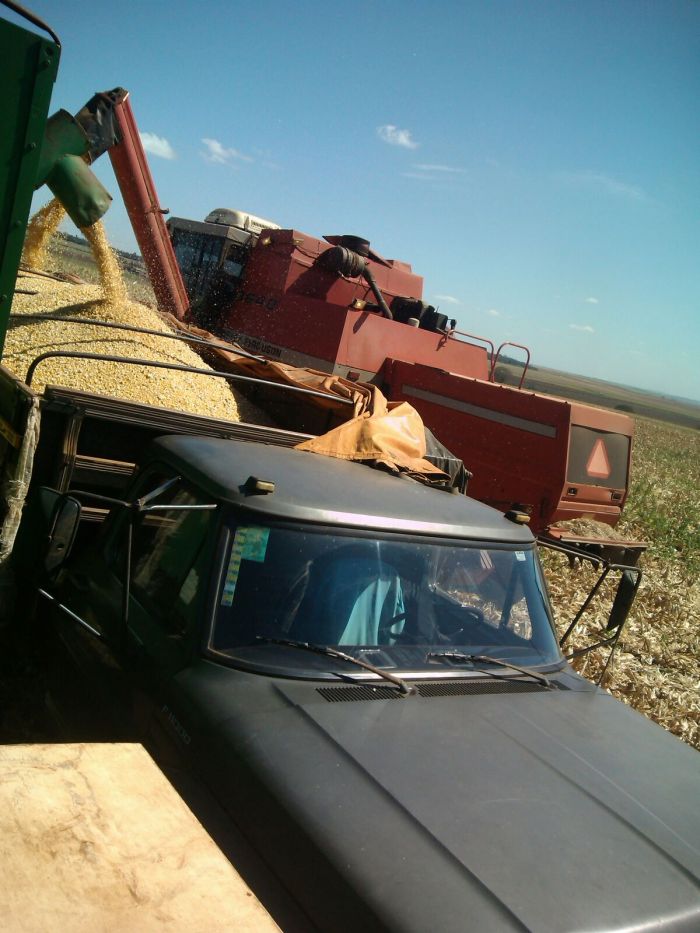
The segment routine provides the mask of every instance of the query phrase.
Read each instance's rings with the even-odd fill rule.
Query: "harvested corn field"
[[[39,364],[33,384],[34,391],[41,391],[46,384],[62,385],[163,407],[229,420],[258,420],[258,412],[246,399],[236,396],[224,380],[195,374],[100,361],[54,358]],[[53,350],[79,351],[183,364],[204,369],[209,368],[196,353],[183,343],[161,337],[108,330],[95,325],[21,319],[11,315],[3,362],[17,376],[24,379],[30,364],[40,354]],[[105,301],[101,287],[92,285],[77,285],[23,271],[18,282],[19,288],[35,294],[15,294],[12,311],[33,314],[57,313],[62,315],[121,323],[172,333],[156,312],[143,305],[125,300],[120,305]]]
[[[611,693],[700,750],[700,578],[700,432],[646,419],[636,419],[631,492],[621,522],[614,531],[602,526],[605,535],[648,541],[650,546],[640,563],[645,574],[605,685]],[[544,561],[560,633],[580,606],[597,574],[583,566],[570,571],[564,558],[545,551]],[[570,647],[583,647],[602,636],[608,616],[601,598],[583,620]],[[603,668],[608,651],[599,649],[573,664],[585,676],[595,680]],[[594,530],[580,523],[575,530],[589,533]]]

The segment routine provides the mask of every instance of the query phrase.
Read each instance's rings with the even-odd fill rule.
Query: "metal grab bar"
[[[295,386],[283,383],[207,369],[138,358],[69,351],[50,351],[36,357],[30,365],[25,378],[25,384],[29,387],[32,382],[35,372],[40,363],[49,358],[57,358],[80,359],[136,365],[165,369],[222,378],[228,381],[260,385],[271,388],[289,391],[298,394],[335,402],[345,405],[354,405],[352,401],[330,393]]]
[[[57,321],[70,324],[85,325],[122,330],[128,332],[137,333],[199,345],[206,349],[221,349],[262,363],[267,362],[265,358],[251,353],[229,343],[196,336],[188,333],[165,331],[97,319],[49,313],[37,313],[13,311],[11,316],[10,323],[16,320],[34,321],[39,320]]]
[[[455,328],[446,332],[448,338],[456,339],[453,335],[455,334],[485,343],[490,347],[490,360],[493,361],[495,350],[495,344],[488,338],[486,338],[463,331]],[[489,377],[490,380],[493,369],[492,365]],[[466,341],[457,341],[461,343]]]
[[[510,341],[506,341],[501,344],[496,352],[495,357],[492,358],[492,364],[489,379],[493,382],[494,380],[495,370],[500,354],[504,347],[509,346],[517,348],[526,352],[527,357],[520,380],[518,385],[518,389],[521,389],[529,366],[531,357],[529,348],[523,345],[515,343]]]

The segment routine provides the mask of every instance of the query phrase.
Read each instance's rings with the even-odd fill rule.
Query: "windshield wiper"
[[[255,639],[268,643],[310,651],[328,657],[348,662],[372,672],[397,686],[401,696],[408,696],[414,693],[414,689],[406,683],[403,679],[369,663],[333,648],[327,646],[289,639],[271,637],[258,635]]]
[[[474,664],[491,664],[500,666],[520,673],[530,677],[543,685],[549,689],[551,686],[549,679],[543,674],[535,672],[530,669],[516,665],[507,661],[487,655],[475,654],[470,654],[452,651],[427,652],[426,661],[433,658],[446,659],[460,663],[467,662]]]

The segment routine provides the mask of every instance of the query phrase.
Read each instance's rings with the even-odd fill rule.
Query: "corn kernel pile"
[[[61,208],[51,201],[32,221],[25,246],[24,261],[34,267],[20,272],[11,311],[32,314],[49,313],[121,323],[172,333],[157,313],[145,305],[129,300],[118,264],[100,223],[82,231],[90,242],[99,268],[101,285],[73,284],[40,274],[39,268],[47,263],[47,242],[64,215]],[[101,361],[53,358],[39,364],[32,386],[39,393],[50,383],[149,404],[227,420],[259,422],[262,418],[259,411],[223,379],[170,370]],[[20,319],[12,313],[3,358],[4,365],[23,380],[31,361],[44,352],[61,349],[185,364],[202,369],[212,369],[187,344],[156,336],[123,332],[94,325]]]

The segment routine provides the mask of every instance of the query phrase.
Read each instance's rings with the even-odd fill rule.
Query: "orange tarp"
[[[162,315],[173,328],[209,341],[206,348],[193,344],[200,353],[204,352],[218,369],[323,392],[324,398],[304,396],[304,401],[314,406],[332,410],[335,418],[342,422],[326,433],[298,445],[298,449],[349,460],[377,463],[397,472],[405,472],[428,480],[444,482],[446,474],[425,459],[426,448],[424,425],[417,411],[407,403],[388,402],[377,386],[350,380],[311,369],[303,368],[244,354],[238,346],[221,340],[205,330],[178,320],[170,315]]]
[[[373,413],[366,412],[322,435],[297,445],[298,449],[349,460],[381,464],[392,470],[404,472],[443,482],[447,475],[425,459],[426,448],[424,425],[416,410],[407,403],[387,403],[382,393],[377,390]]]

